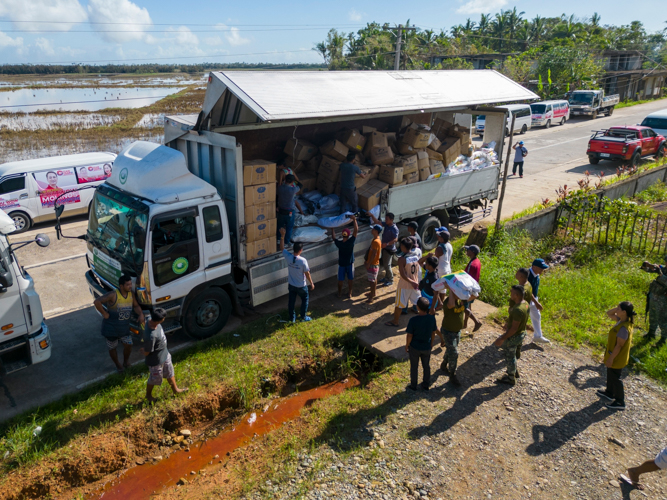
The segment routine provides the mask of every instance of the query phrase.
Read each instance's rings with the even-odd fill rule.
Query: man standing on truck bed
[[[358,210],[358,198],[355,183],[355,176],[358,175],[363,178],[365,178],[367,174],[363,174],[358,166],[353,163],[356,157],[356,153],[351,152],[347,154],[346,162],[340,163],[340,181],[341,185],[340,198],[341,214],[348,210],[351,212],[356,214]]]
[[[129,366],[129,360],[132,348],[132,337],[130,331],[130,317],[133,309],[138,316],[140,325],[144,323],[145,319],[141,308],[132,291],[133,284],[129,275],[122,275],[119,279],[119,288],[104,295],[94,301],[94,306],[103,318],[101,334],[105,337],[109,354],[119,373]],[[123,364],[121,365],[118,358],[117,349],[119,339],[124,346],[123,355]]]
[[[338,269],[338,296],[341,297],[343,284],[347,275],[348,287],[348,298],[352,298],[352,291],[354,276],[354,248],[358,231],[358,224],[355,216],[351,214],[350,218],[355,226],[352,233],[349,228],[342,229],[342,242],[336,238],[335,228],[332,228],[332,235],[334,243],[339,250]]]
[[[386,286],[391,286],[393,283],[393,272],[392,268],[393,258],[397,251],[396,246],[399,234],[399,230],[394,221],[395,215],[389,211],[385,216],[385,222],[380,222],[372,213],[367,212],[374,224],[382,225],[383,229],[381,240],[382,255],[381,264],[385,271],[385,276],[382,283]]]
[[[278,229],[285,228],[285,237],[288,247],[291,243],[291,239],[295,218],[295,212],[297,208],[302,215],[303,211],[299,203],[295,198],[300,189],[295,183],[295,176],[290,174],[285,177],[285,182],[277,187],[277,196],[278,212],[277,221]],[[279,232],[278,237],[280,239],[282,233]]]
[[[293,247],[293,254],[285,249],[285,242],[286,228],[280,228],[280,249],[287,262],[288,272],[288,307],[289,319],[292,323],[296,323],[296,317],[295,308],[297,295],[301,298],[301,303],[300,316],[303,321],[311,321],[311,319],[307,314],[309,302],[309,288],[314,291],[314,284],[312,280],[308,263],[305,258],[300,256],[303,249],[303,243],[297,241]]]

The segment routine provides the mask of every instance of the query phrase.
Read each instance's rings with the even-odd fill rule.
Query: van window
[[[527,108],[523,108],[513,111],[513,113],[516,117],[517,118],[529,116],[531,115],[531,108],[529,107],[525,107]]]
[[[25,188],[25,178],[22,174],[21,176],[7,178],[0,183],[0,195],[14,192],[26,189]]]
[[[160,219],[154,226],[152,232],[152,245],[154,277],[156,285],[161,286],[196,271],[199,267],[199,253],[196,224],[196,218],[191,216]]]
[[[546,112],[552,112],[553,110],[553,109],[552,105],[548,105],[546,109]]]
[[[543,104],[532,104],[530,105],[532,113],[537,114],[542,114],[545,112],[546,106]]]
[[[202,216],[204,221],[206,241],[207,243],[217,241],[223,238],[222,224],[219,207],[217,206],[210,206],[204,208],[202,211]]]

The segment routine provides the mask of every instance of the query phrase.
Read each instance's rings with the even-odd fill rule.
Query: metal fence
[[[613,200],[593,194],[584,193],[562,202],[559,209],[557,235],[568,241],[579,243],[590,243],[599,245],[626,249],[632,253],[648,255],[655,253],[660,254],[667,253],[667,215],[659,213],[630,201],[621,199]]]

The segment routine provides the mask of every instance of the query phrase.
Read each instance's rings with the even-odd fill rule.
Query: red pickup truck
[[[637,165],[640,158],[653,155],[657,160],[665,156],[666,140],[664,136],[657,134],[652,128],[640,126],[618,126],[602,131],[596,131],[589,141],[587,152],[590,164],[598,164],[601,159],[618,160],[628,161],[633,166]]]

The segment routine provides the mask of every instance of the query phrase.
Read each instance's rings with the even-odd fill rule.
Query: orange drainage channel
[[[353,378],[331,383],[313,389],[298,393],[272,404],[272,409],[253,418],[253,414],[246,414],[238,425],[231,430],[205,442],[194,444],[188,452],[182,450],[174,452],[166,459],[153,464],[134,467],[129,469],[116,480],[107,484],[103,489],[87,497],[93,499],[141,500],[150,498],[164,488],[175,485],[180,478],[189,477],[190,471],[198,471],[209,465],[217,454],[221,457],[250,442],[255,434],[262,435],[269,433],[284,423],[298,417],[302,409],[317,400],[344,392],[348,388],[359,385],[359,381]]]

